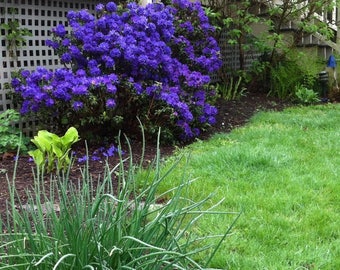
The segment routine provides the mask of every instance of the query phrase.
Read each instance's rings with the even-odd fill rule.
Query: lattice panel
[[[0,113],[7,109],[14,108],[8,91],[5,87],[11,80],[11,73],[23,69],[32,70],[39,66],[43,66],[47,68],[54,69],[59,66],[58,58],[50,48],[45,45],[45,40],[51,37],[50,33],[51,29],[59,24],[67,24],[66,14],[70,10],[74,10],[87,9],[93,11],[97,3],[102,1],[70,0],[69,1],[61,0],[0,0],[0,24],[7,23],[12,20],[18,20],[21,28],[28,28],[32,34],[32,37],[26,37],[26,45],[19,48],[12,56],[7,46],[8,44],[6,37],[7,32],[1,29],[0,41],[1,39],[0,54]],[[27,123],[20,123],[19,126],[25,134],[30,136],[35,128],[34,120]]]
[[[227,76],[231,75],[233,70],[240,70],[239,51],[238,45],[233,45],[228,43],[228,39],[229,39],[227,30],[221,34],[219,41],[219,47],[220,47],[223,64],[223,71],[227,73]],[[250,49],[245,52],[244,59],[244,66],[245,70],[249,70],[251,67],[254,61],[258,60],[261,55],[255,48]],[[214,83],[219,81],[220,79],[217,74],[211,74],[211,81]],[[246,44],[251,45],[252,44]]]
[[[233,45],[228,43],[228,39],[229,39],[227,31],[223,32],[219,41],[219,44],[223,61],[223,66],[229,70],[236,70],[240,68],[239,57],[239,50],[238,45]],[[249,69],[254,61],[258,59],[261,54],[253,47],[249,50],[245,51],[244,60],[244,66],[246,70],[250,70]],[[252,45],[250,44],[246,44],[250,46]]]

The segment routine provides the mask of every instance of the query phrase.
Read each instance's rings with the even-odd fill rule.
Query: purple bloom
[[[110,57],[115,58],[117,58],[121,56],[121,53],[119,49],[115,48],[113,48],[110,52],[110,54],[109,52]]]
[[[150,87],[146,87],[146,92],[148,95],[152,95],[156,92],[157,88],[157,86],[148,86]]]
[[[98,6],[97,4],[95,8],[96,12],[102,12],[104,9],[104,5],[102,4],[98,4]]]
[[[99,67],[96,67],[94,66],[90,68],[90,72],[91,76],[97,76],[101,75],[101,71]]]
[[[26,70],[24,70],[21,72],[21,76],[25,77],[23,78],[28,78],[30,75],[31,74],[30,71]]]
[[[94,161],[99,161],[102,159],[98,156],[94,155],[92,155],[91,160]]]
[[[53,32],[58,36],[62,38],[66,35],[66,30],[64,26],[65,25],[60,24],[55,28],[54,27]]]
[[[172,93],[162,92],[161,95],[161,99],[165,101],[168,104],[172,106],[175,106],[180,102],[179,97],[176,93]]]
[[[183,138],[191,138],[193,135],[192,131],[189,124],[186,122],[182,120],[179,120],[176,124],[184,130]]]
[[[115,146],[112,146],[106,150],[103,154],[105,157],[112,157],[117,150]]]
[[[70,45],[71,43],[71,41],[67,38],[66,38],[62,40],[61,44],[66,47]]]
[[[55,50],[57,50],[59,47],[59,43],[55,42],[51,40],[46,40],[45,42],[46,46],[53,48]]]
[[[208,117],[208,122],[207,120],[208,124],[213,125],[216,123],[216,118],[212,116]]]
[[[78,163],[82,163],[87,161],[88,160],[88,156],[86,155],[83,156],[79,158],[78,159]]]
[[[110,83],[109,82],[106,86],[107,92],[111,94],[115,94],[117,90],[116,86]]]
[[[12,86],[15,88],[20,87],[20,83],[21,83],[19,79],[17,78],[13,78],[11,82]]]
[[[204,112],[205,114],[210,116],[211,115],[213,116],[217,114],[217,110],[216,107],[212,106],[208,104],[207,103],[204,107]]]
[[[75,111],[78,111],[83,108],[83,103],[79,101],[74,101],[76,102],[73,102],[72,106]]]
[[[103,42],[99,44],[98,48],[100,51],[100,52],[104,53],[108,53],[106,52],[108,51],[110,47],[108,43],[107,42]]]
[[[91,68],[98,67],[98,63],[95,59],[91,59],[93,60],[90,60],[87,64],[89,68]]]
[[[142,85],[139,83],[134,83],[134,88],[137,94],[142,94],[143,90]]]
[[[86,74],[85,70],[81,69],[78,69],[76,72],[76,76],[81,77],[85,77],[86,75]]]
[[[88,94],[88,90],[86,86],[84,85],[76,85],[76,86],[72,88],[72,93],[75,95],[86,95]]]
[[[185,29],[190,33],[193,33],[194,32],[194,28],[192,24],[190,23],[192,22],[187,21],[185,22],[180,24],[180,28],[181,27]]]
[[[64,63],[70,63],[72,59],[72,55],[69,53],[64,53],[61,57],[61,61]]]
[[[114,58],[113,60],[110,56],[104,55],[103,57],[102,55],[102,59],[104,62],[106,67],[109,68],[114,68],[115,63]]]
[[[77,47],[73,45],[71,45],[70,48],[70,53],[73,55],[79,55],[81,52],[78,47]]]
[[[110,2],[106,4],[106,7],[107,11],[111,12],[115,12],[117,9],[117,7],[115,3],[114,2]]]
[[[69,101],[71,99],[71,95],[67,92],[63,86],[60,86],[56,88],[53,92],[53,96],[58,99],[65,101]]]
[[[52,98],[48,98],[45,103],[47,107],[53,107],[55,103],[55,102]]]
[[[109,82],[114,83],[118,83],[119,81],[118,76],[116,74],[112,73],[110,74],[106,77]]]
[[[116,105],[116,103],[114,99],[108,99],[106,102],[106,107],[110,109],[114,108]]]

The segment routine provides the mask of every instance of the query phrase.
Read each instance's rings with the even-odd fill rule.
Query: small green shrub
[[[263,55],[263,62],[257,63],[253,70],[256,77],[257,84],[259,84],[267,90],[269,95],[277,97],[281,99],[295,99],[295,85],[299,84],[311,89],[311,88],[316,89],[318,82],[318,74],[322,67],[321,62],[319,58],[310,54],[309,54],[293,50],[281,55],[272,63],[266,62],[268,55]]]
[[[51,172],[55,169],[64,171],[67,169],[71,162],[69,154],[72,146],[75,142],[79,141],[78,131],[74,127],[70,127],[66,132],[64,136],[60,137],[53,133],[43,130],[39,131],[37,136],[34,136],[34,139],[31,140],[35,145],[38,148],[27,153],[33,158],[35,163],[39,169],[44,170],[46,162],[47,160],[47,172]]]
[[[29,142],[29,139],[21,135],[21,130],[13,125],[20,120],[20,113],[12,109],[9,109],[4,112],[0,114],[0,153],[16,151],[19,147],[23,152],[27,151],[27,146]]]
[[[300,85],[297,85],[295,88],[295,92],[296,100],[299,104],[308,105],[314,104],[320,101],[318,93],[317,93],[313,90]]]
[[[292,97],[294,94],[294,86],[302,80],[300,69],[296,63],[287,61],[283,62],[277,64],[276,66],[270,67],[270,89],[269,93],[270,95],[279,97],[281,99],[286,99]]]
[[[7,212],[7,222],[3,222],[6,233],[0,234],[0,269],[47,269],[69,270],[74,269],[144,269],[148,270],[169,269],[205,269],[230,230],[229,226],[223,235],[199,236],[194,227],[204,215],[229,214],[224,212],[214,212],[214,208],[211,204],[212,196],[196,202],[185,198],[186,192],[191,182],[183,179],[179,185],[161,194],[157,194],[159,185],[170,175],[176,164],[164,173],[160,169],[160,158],[158,153],[152,167],[157,169],[155,175],[153,169],[146,175],[144,184],[140,189],[135,186],[135,175],[141,167],[133,165],[131,150],[130,158],[124,160],[120,155],[120,162],[113,168],[106,166],[103,178],[98,180],[99,185],[94,183],[89,175],[88,163],[82,170],[83,177],[76,183],[72,183],[66,173],[52,178],[49,193],[41,189],[42,176],[37,174],[34,184],[34,192],[37,196],[27,193],[28,203],[21,202],[15,195],[15,179],[7,181],[11,194],[10,208]],[[201,265],[192,258],[201,251],[210,254]],[[216,237],[215,245],[205,244],[205,240]]]

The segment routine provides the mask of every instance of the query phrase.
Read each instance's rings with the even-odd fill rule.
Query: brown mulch
[[[220,132],[229,132],[233,129],[245,124],[250,118],[255,113],[262,110],[281,110],[290,104],[281,101],[277,99],[268,97],[264,93],[258,92],[256,93],[250,93],[236,101],[229,101],[219,100],[217,103],[218,112],[216,124],[203,134],[201,135],[200,139],[204,140],[209,138],[212,134]],[[28,156],[20,156],[17,163],[17,168],[15,174],[15,185],[17,193],[24,203],[26,199],[26,189],[32,190],[33,180],[34,163],[29,161]],[[6,177],[12,180],[15,161],[14,156],[10,154],[0,156],[0,214],[4,216],[6,209],[6,202],[10,197]],[[90,161],[90,172],[94,179],[98,179],[99,176],[103,174],[103,167],[105,162],[101,161]],[[142,143],[136,140],[130,142],[133,153],[133,157],[136,162],[139,162],[142,151]],[[154,158],[156,154],[156,145],[148,144],[145,150],[144,161],[146,164],[151,162]],[[81,172],[80,168],[84,165],[76,164],[72,168],[70,175],[74,181],[81,177]],[[176,148],[173,146],[160,146],[161,157],[165,157],[171,155]],[[117,155],[109,158],[109,163],[112,168],[119,162]],[[43,186],[49,191],[50,180],[47,176]],[[77,149],[80,151],[84,151],[84,149]],[[89,152],[91,153],[91,148]]]

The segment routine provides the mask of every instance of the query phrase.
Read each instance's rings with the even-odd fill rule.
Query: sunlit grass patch
[[[225,242],[212,263],[213,267],[236,269],[334,269],[339,268],[340,247],[340,228],[338,224],[340,217],[340,153],[340,108],[338,104],[316,106],[288,108],[282,112],[260,112],[244,127],[236,129],[229,134],[217,134],[208,141],[199,141],[178,152],[188,156],[188,164],[185,170],[186,174],[198,179],[191,187],[190,196],[194,199],[202,198],[211,192],[216,192],[216,198],[225,198],[218,210],[242,211],[242,215],[233,230],[233,234]],[[203,231],[213,230],[216,224],[224,224],[232,221],[224,217],[216,218],[200,225]],[[162,183],[162,188],[176,186],[184,164],[180,164],[167,182]]]

